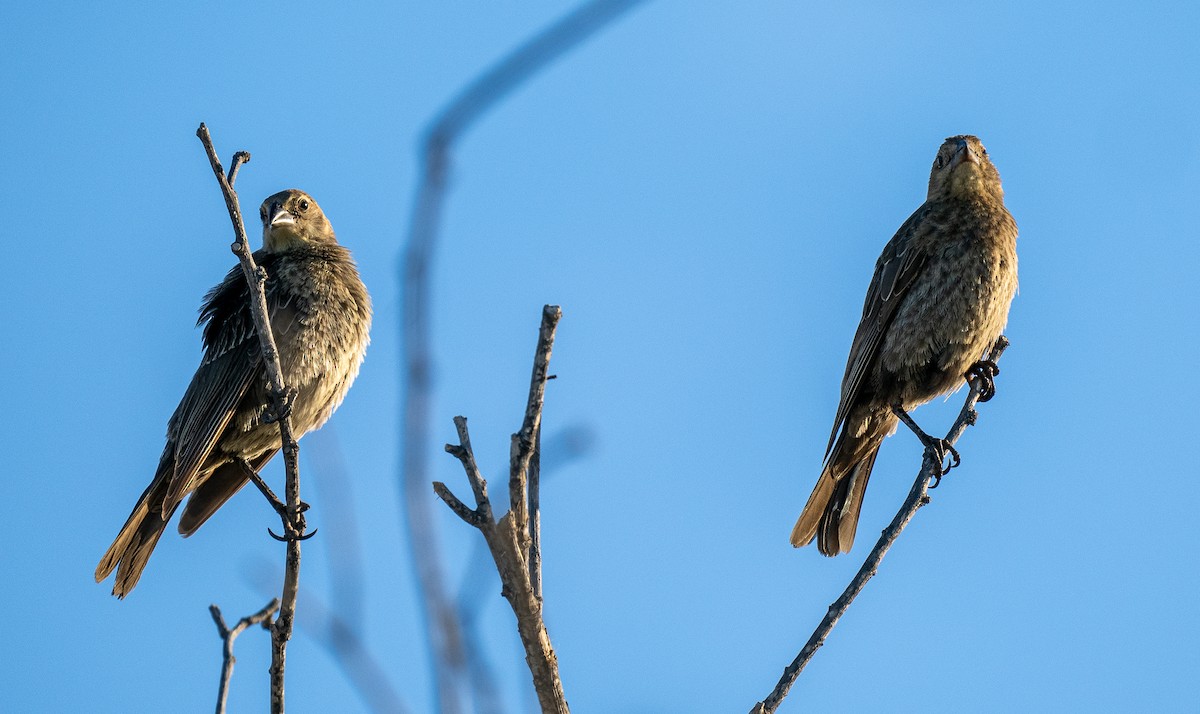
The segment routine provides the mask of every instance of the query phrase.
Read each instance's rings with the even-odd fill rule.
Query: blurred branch
[[[219,684],[216,714],[223,714],[226,710],[228,691],[234,665],[237,662],[233,652],[235,639],[247,628],[260,623],[267,630],[271,630],[271,618],[280,606],[279,598],[273,598],[264,608],[250,616],[241,618],[232,629],[227,626],[219,607],[215,604],[210,605],[210,612],[223,642],[223,662]]]
[[[432,358],[429,342],[430,289],[429,277],[453,146],[468,128],[516,87],[643,0],[591,0],[525,42],[473,80],[430,122],[424,134],[420,172],[403,269],[404,402],[401,427],[402,457],[402,505],[421,596],[424,603],[440,712],[454,714],[461,710],[458,681],[465,676],[462,634],[441,570],[440,549],[430,505],[427,500],[427,453]]]
[[[446,444],[445,449],[462,463],[475,497],[476,506],[473,510],[464,505],[441,481],[433,484],[435,492],[467,523],[479,529],[487,543],[502,583],[502,593],[512,608],[543,714],[566,714],[568,710],[555,656],[543,618],[543,604],[535,594],[532,582],[526,478],[535,444],[534,436],[540,428],[547,375],[557,325],[562,313],[558,306],[544,306],[524,420],[520,431],[513,435],[509,477],[510,509],[497,523],[494,519],[485,481],[478,467],[471,445],[466,418],[459,416],[454,419],[459,438],[459,445]]]
[[[833,603],[794,661],[785,668],[783,675],[770,695],[752,708],[750,714],[771,714],[775,712],[804,668],[816,653],[841,617],[875,574],[883,557],[920,508],[930,502],[928,491],[930,481],[942,473],[942,461],[935,448],[927,446],[923,455],[922,465],[905,501],[843,593]],[[977,415],[975,408],[984,389],[983,380],[971,378],[969,391],[963,408],[944,440],[953,446],[968,427],[976,423]],[[994,345],[987,359],[997,362],[1009,343],[1002,335]]]
[[[367,710],[384,714],[404,714],[411,711],[389,680],[388,674],[369,650],[361,634],[361,629],[348,620],[344,614],[330,606],[310,590],[300,587],[299,599],[303,605],[303,616],[297,618],[297,628],[324,649],[363,701]],[[278,565],[264,558],[255,558],[247,564],[243,571],[243,577],[256,591],[265,592],[270,591],[281,573]]]
[[[410,711],[390,682],[386,672],[368,650],[357,629],[334,609],[327,608],[310,592],[305,591],[303,597],[307,614],[305,620],[312,620],[313,637],[327,649],[335,662],[359,693],[370,710],[382,714],[403,714]]]
[[[322,429],[307,436],[309,443],[306,449],[308,471],[314,475],[313,483],[321,502],[323,519],[334,526],[328,529],[323,544],[329,556],[327,560],[330,570],[331,592],[330,599],[333,608],[346,621],[359,629],[364,597],[364,556],[353,499],[355,485],[348,472],[336,424],[326,424]]]
[[[284,710],[284,681],[287,642],[292,635],[300,565],[300,542],[305,536],[304,506],[299,497],[298,444],[293,434],[288,416],[292,400],[283,381],[280,359],[270,324],[264,288],[267,275],[255,263],[247,236],[238,198],[232,183],[241,164],[249,161],[250,153],[238,151],[234,156],[228,177],[224,172],[206,126],[202,122],[197,131],[220,187],[234,227],[235,240],[230,249],[238,258],[249,287],[251,313],[259,339],[271,404],[271,418],[278,424],[286,472],[286,507],[281,514],[287,547],[284,583],[278,616],[272,628],[272,664],[270,670],[271,712],[281,714]],[[271,506],[279,508],[278,499],[274,499]]]
[[[320,494],[323,517],[332,525],[322,543],[327,550],[331,584],[330,605],[326,604],[309,590],[302,590],[300,597],[307,615],[298,624],[329,651],[332,658],[359,693],[370,711],[392,714],[409,711],[390,681],[387,673],[367,647],[362,634],[363,590],[363,555],[353,503],[354,484],[348,473],[336,426],[328,424],[322,429],[308,437],[313,441],[306,450],[314,485]]]

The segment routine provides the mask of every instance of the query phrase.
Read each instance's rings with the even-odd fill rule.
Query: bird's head
[[[938,151],[931,170],[928,195],[929,199],[946,195],[963,197],[985,194],[1002,199],[1003,193],[998,172],[992,163],[985,148],[977,137],[970,135],[959,135],[947,138]]]
[[[331,225],[320,208],[312,197],[298,189],[288,189],[272,195],[263,202],[260,208],[260,215],[263,226],[263,247],[270,252],[281,252],[293,248],[311,244],[336,243],[336,238]]]

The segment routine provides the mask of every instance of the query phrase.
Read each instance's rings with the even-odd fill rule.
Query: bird
[[[201,363],[168,423],[166,441],[155,475],[95,570],[97,584],[117,570],[112,594],[123,599],[136,585],[158,541],[176,510],[188,498],[177,528],[184,537],[190,536],[249,480],[244,468],[259,472],[281,447],[279,427],[274,423],[264,362],[251,314],[249,288],[239,264],[205,295],[196,326],[203,326],[204,351]],[[295,438],[320,427],[342,402],[359,371],[369,340],[372,303],[349,251],[338,243],[330,222],[310,194],[290,188],[270,196],[260,205],[263,247],[254,253],[255,262],[266,272],[265,293],[271,327],[278,348],[283,380],[290,393],[288,413]]]
[[[1000,175],[977,136],[960,135],[947,138],[938,150],[931,169],[926,200],[901,226],[879,256],[865,299],[862,317],[852,342],[821,474],[790,535],[791,545],[799,548],[815,540],[822,555],[833,556],[851,550],[867,484],[882,441],[896,431],[898,420],[903,418],[925,444],[941,451],[949,445],[922,433],[907,415],[913,408],[963,387],[970,372],[984,378],[986,399],[995,391],[991,379],[999,371],[993,363],[982,362],[986,352],[1003,333],[1017,285],[1017,225],[1004,204]]]

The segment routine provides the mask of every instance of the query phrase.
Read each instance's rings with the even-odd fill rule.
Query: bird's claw
[[[979,402],[988,402],[995,396],[995,377],[1000,373],[1000,369],[994,360],[984,359],[975,363],[966,371],[967,380],[976,379],[980,381],[980,391]]]
[[[316,535],[319,529],[315,529],[311,532],[305,533],[298,531],[294,533],[289,533],[283,536],[274,533],[272,529],[268,528],[268,534],[274,539],[281,542],[304,541],[309,539]]]
[[[932,438],[926,445],[926,449],[936,461],[938,466],[933,475],[934,480],[930,488],[936,488],[940,483],[941,478],[949,473],[951,469],[960,465],[961,457],[955,448],[946,440]],[[951,456],[951,461],[945,465],[947,455]]]
[[[925,448],[925,456],[932,459],[936,464],[933,475],[934,481],[930,488],[936,488],[942,476],[948,474],[950,470],[961,464],[961,458],[958,452],[948,440],[931,436],[922,430],[912,419],[903,408],[902,404],[892,404],[892,413],[911,430],[918,438]],[[942,467],[948,453],[952,458],[951,463]]]
[[[304,513],[310,509],[310,504],[300,501],[295,508],[290,507],[279,504],[276,508],[279,514],[284,520],[285,534],[281,536],[275,533],[268,527],[268,533],[273,539],[284,542],[308,540],[316,534],[318,529],[306,533],[307,525]]]

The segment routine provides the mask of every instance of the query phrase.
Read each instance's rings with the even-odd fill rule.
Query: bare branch
[[[206,126],[202,122],[197,131],[222,192],[235,231],[235,240],[230,248],[238,258],[249,287],[251,313],[258,336],[267,379],[272,412],[270,416],[278,425],[285,462],[286,478],[285,492],[287,507],[282,516],[287,546],[285,574],[279,614],[272,629],[271,712],[281,714],[284,710],[284,680],[287,643],[293,631],[295,607],[299,584],[300,540],[304,538],[305,520],[299,494],[298,446],[288,416],[290,405],[289,394],[284,383],[278,351],[271,328],[265,294],[266,274],[255,262],[248,240],[238,198],[232,184],[240,165],[250,158],[246,151],[235,154],[229,174],[225,174]]]
[[[465,522],[476,527],[480,527],[484,520],[478,512],[467,507],[461,500],[457,498],[443,482],[435,481],[433,484],[434,491],[448,506],[457,515]]]
[[[459,682],[466,674],[461,627],[450,599],[441,569],[439,542],[427,496],[427,452],[432,364],[429,336],[430,295],[429,278],[452,148],[469,127],[506,97],[512,90],[643,0],[591,0],[528,40],[473,80],[431,121],[424,133],[419,182],[416,192],[402,276],[403,287],[404,397],[401,430],[402,470],[402,500],[409,543],[424,605],[441,713],[454,714],[461,710]]]
[[[541,426],[539,422],[535,434],[533,451],[529,464],[528,476],[529,520],[529,566],[531,583],[533,592],[538,601],[542,603],[542,583],[540,541],[540,472],[541,450]]]
[[[237,173],[242,165],[249,162],[251,157],[251,153],[244,151],[239,151],[234,154],[227,177],[228,184],[232,187],[236,179]]]
[[[752,708],[751,714],[770,714],[775,712],[804,668],[823,644],[835,625],[867,583],[877,573],[880,562],[892,545],[920,508],[929,502],[928,488],[931,480],[941,473],[941,460],[934,447],[927,447],[924,452],[921,467],[916,479],[899,511],[885,530],[859,570],[841,595],[833,603],[794,661],[785,668],[783,675],[770,695]],[[982,380],[974,378],[970,380],[970,389],[963,407],[945,439],[952,446],[970,425],[974,425],[977,417],[975,408],[984,387]],[[1010,342],[1002,335],[994,345],[988,357],[993,363],[997,362]]]
[[[247,628],[253,625],[262,624],[265,629],[271,629],[271,618],[281,605],[278,598],[274,598],[264,608],[250,616],[241,618],[233,628],[228,628],[219,607],[215,604],[210,605],[210,612],[223,642],[223,662],[219,684],[216,714],[223,714],[226,710],[228,691],[234,665],[236,661],[233,651],[236,638]]]
[[[550,433],[542,444],[539,431],[539,443],[530,467],[530,559],[531,583],[541,603],[540,547],[535,529],[539,524],[538,508],[535,504],[535,480],[545,480],[573,461],[586,457],[593,447],[594,435],[590,427],[578,423]],[[485,540],[475,541],[463,570],[463,576],[456,588],[456,607],[467,643],[482,642],[480,619],[485,613],[485,607],[498,589],[498,576],[492,564],[492,557]],[[498,693],[494,670],[482,647],[469,646],[466,651],[477,714],[503,714],[505,710]],[[531,689],[526,692],[526,698],[534,707],[536,692]],[[539,470],[534,468],[540,465],[540,476],[534,479]]]
[[[553,337],[562,314],[558,306],[546,305],[543,309],[537,352],[535,356],[525,415],[520,431],[512,436],[512,444],[510,450],[510,511],[514,520],[515,531],[521,539],[522,551],[528,553],[528,504],[526,490],[526,480],[531,459],[535,450],[535,435],[540,430],[541,418],[549,360],[551,356]]]
[[[525,489],[525,473],[520,466],[528,467],[535,442],[534,434],[541,422],[547,368],[561,311],[557,306],[544,306],[524,424],[521,431],[512,440],[514,452],[510,474],[510,493],[514,495],[510,510],[497,522],[493,521],[487,500],[486,482],[479,472],[471,446],[465,417],[455,417],[455,422],[460,441],[458,445],[447,445],[445,449],[462,463],[477,499],[477,508],[472,512],[448,491],[444,484],[434,483],[434,489],[460,517],[478,528],[483,535],[501,579],[503,596],[508,600],[517,620],[518,629],[543,713],[565,714],[569,711],[558,670],[557,661],[542,615],[542,603],[533,586],[527,548],[529,541],[528,522],[515,514],[528,512]]]

